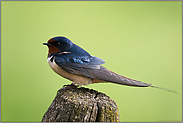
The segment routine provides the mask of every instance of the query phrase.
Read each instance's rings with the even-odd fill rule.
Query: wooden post
[[[62,88],[56,92],[58,93],[50,106],[44,115],[42,119],[42,122],[120,122],[119,113],[117,105],[111,98],[104,94],[94,90],[82,87],[70,86],[68,84],[66,88]]]

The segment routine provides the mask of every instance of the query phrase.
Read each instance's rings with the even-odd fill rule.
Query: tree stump
[[[66,85],[68,86],[57,91],[57,94],[55,98],[50,106],[44,115],[42,119],[42,122],[120,122],[119,113],[119,111],[116,103],[106,95],[97,91],[90,89],[82,87],[78,87],[71,85]]]

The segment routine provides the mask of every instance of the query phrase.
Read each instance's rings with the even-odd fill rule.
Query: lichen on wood
[[[79,87],[67,85],[64,89],[64,87],[57,91],[57,94],[55,98],[50,106],[44,115],[42,119],[42,122],[120,122],[119,113],[119,111],[116,103],[109,97],[107,95],[94,90],[82,87]]]

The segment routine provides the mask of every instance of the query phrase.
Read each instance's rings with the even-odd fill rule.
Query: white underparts
[[[49,64],[49,62],[52,58],[54,56],[50,56],[51,57],[48,57],[47,61]]]
[[[54,56],[49,56],[51,57],[48,57],[47,61],[54,72],[55,72],[61,76],[72,81],[74,83],[78,85],[87,85],[92,83],[92,79],[87,77],[75,74],[70,73],[64,70],[59,66],[55,63],[55,61]],[[53,59],[53,60],[50,59],[54,58]]]

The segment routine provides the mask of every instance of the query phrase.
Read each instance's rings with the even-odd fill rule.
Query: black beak
[[[47,45],[48,46],[53,45],[49,43],[43,43],[43,45]]]

